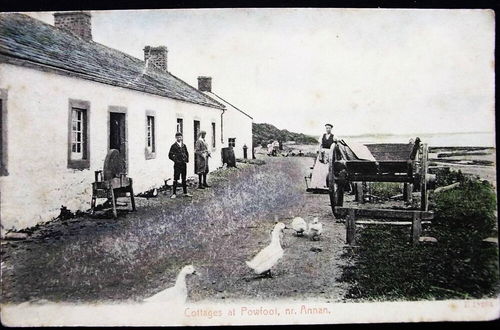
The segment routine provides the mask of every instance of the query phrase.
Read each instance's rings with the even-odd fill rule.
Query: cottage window
[[[179,133],[183,134],[183,119],[181,118],[177,118],[177,130],[175,130]]]
[[[212,148],[216,148],[216,123],[212,122],[211,126],[212,128]]]
[[[84,142],[84,128],[85,116],[86,110],[84,109],[72,108],[72,129],[71,158],[73,160],[79,160],[83,159],[84,150],[83,146]]]
[[[154,152],[155,150],[154,131],[154,117],[152,116],[147,116],[147,133],[147,145],[150,152]]]
[[[231,147],[235,148],[236,140],[236,138],[228,138],[228,146]]]
[[[146,159],[150,159],[155,158],[156,148],[156,138],[155,117],[154,112],[150,111],[147,111],[146,118]]]
[[[89,102],[76,100],[70,100],[69,105],[69,141],[68,156],[68,168],[81,169],[90,168],[89,155],[89,143],[88,128],[89,106]]]
[[[7,103],[7,91],[0,88],[0,176],[8,176],[7,163]]]

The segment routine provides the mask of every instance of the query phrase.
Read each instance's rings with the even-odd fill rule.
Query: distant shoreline
[[[427,133],[417,134],[413,133],[409,134],[368,134],[353,136],[339,136],[337,137],[348,139],[360,143],[403,143],[415,138],[418,137],[425,143],[432,147],[467,147],[471,148],[476,147],[488,147],[495,148],[496,144],[494,132],[453,132],[451,133]]]
[[[416,136],[414,137],[421,136],[429,136],[452,135],[475,134],[490,134],[494,136],[495,132],[483,131],[475,131],[473,132],[452,132],[430,133],[406,133],[404,134],[400,133],[396,134],[388,133],[372,133],[368,134],[350,135],[344,135],[344,137],[349,138],[377,137],[378,136],[382,137],[395,136],[395,137],[402,136],[402,137],[409,136]]]

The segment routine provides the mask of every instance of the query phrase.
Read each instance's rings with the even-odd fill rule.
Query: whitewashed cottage
[[[168,158],[168,152],[177,131],[182,131],[192,159],[188,167],[188,176],[194,173],[193,151],[196,133],[201,129],[206,131],[212,152],[211,170],[221,165],[220,139],[222,135],[221,115],[225,109],[224,105],[181,80],[168,72],[166,47],[145,47],[144,61],[93,41],[91,30],[91,14],[84,12],[55,13],[55,26],[47,24],[23,14],[0,14],[0,88],[1,124],[0,213],[3,230],[25,228],[56,217],[62,204],[72,211],[89,209],[94,171],[102,169],[105,156],[110,148],[118,149],[124,158],[129,176],[134,179],[135,193],[161,186],[165,179],[173,176],[172,162]]]
[[[224,147],[232,146],[236,158],[244,158],[244,149],[247,149],[247,157],[252,158],[253,143],[252,140],[252,129],[253,119],[250,115],[212,91],[212,77],[200,76],[198,78],[198,89],[225,106],[225,110],[223,110],[221,124],[223,127],[221,141]]]

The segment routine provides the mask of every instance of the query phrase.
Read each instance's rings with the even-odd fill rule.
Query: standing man
[[[204,189],[207,187],[211,187],[207,183],[207,175],[209,170],[208,165],[208,159],[211,155],[208,149],[208,145],[205,141],[206,131],[200,131],[198,138],[195,144],[195,165],[196,173],[199,177],[199,189]]]
[[[330,149],[330,146],[336,141],[332,132],[331,133],[333,125],[328,123],[325,126],[326,133],[323,134],[319,142],[319,150],[324,149]]]
[[[189,161],[189,156],[188,151],[186,146],[183,142],[183,134],[179,132],[175,134],[176,141],[171,147],[169,153],[169,157],[174,163],[174,172],[173,193],[170,198],[176,198],[177,182],[180,176],[182,180],[182,184],[183,192],[185,197],[192,197],[192,195],[187,192],[186,178],[187,170],[187,165],[186,165]]]

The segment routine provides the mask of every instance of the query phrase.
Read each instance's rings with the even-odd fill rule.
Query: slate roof
[[[232,104],[213,92],[204,92],[204,94],[209,96],[219,102],[225,105],[227,109],[229,107],[233,108],[253,120],[253,117],[248,114],[242,110]]]
[[[64,31],[26,15],[15,13],[1,13],[0,18],[0,62],[4,62],[22,65],[30,65],[49,70],[54,69],[59,73],[72,75],[81,78],[112,85],[206,106],[223,109],[224,105],[218,102],[171,74],[145,68],[145,62],[127,54],[92,41],[86,41],[68,32]]]

